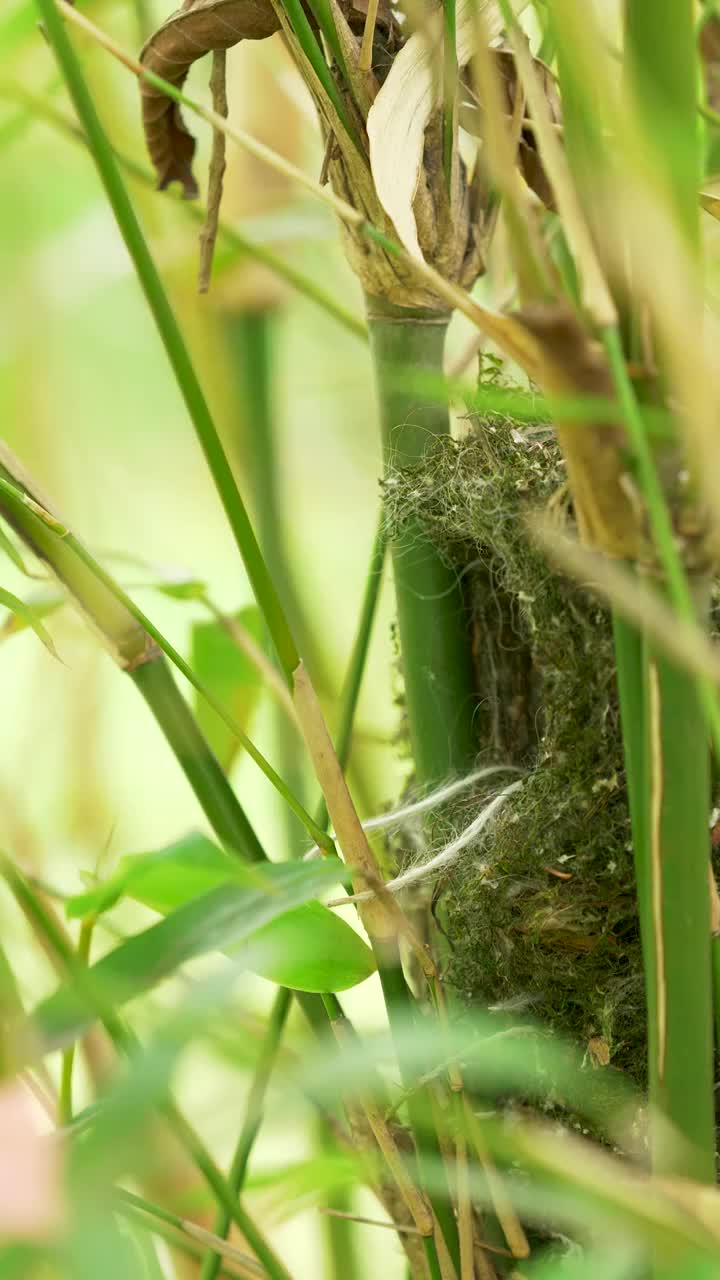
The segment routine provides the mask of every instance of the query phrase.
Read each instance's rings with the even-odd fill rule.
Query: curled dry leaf
[[[281,22],[270,0],[185,0],[183,6],[156,31],[142,50],[141,61],[145,68],[181,89],[193,63],[210,52],[225,51],[243,40],[260,40],[270,37],[281,29]],[[175,181],[181,183],[186,198],[197,196],[198,188],[192,169],[196,141],[185,125],[179,105],[150,83],[144,80],[141,85],[143,124],[148,150],[158,177],[158,187],[162,190]],[[368,0],[340,0],[339,9],[352,19],[354,14],[360,31],[364,24]],[[306,8],[306,15],[312,27],[318,29],[312,11]],[[389,21],[389,9],[384,2],[381,7],[382,20]]]
[[[210,51],[226,50],[244,39],[265,39],[279,30],[279,23],[269,0],[185,0],[183,7],[166,21],[151,37],[142,51],[141,61],[148,70],[181,88],[193,63]],[[147,147],[158,177],[158,187],[162,190],[175,181],[181,182],[186,198],[197,196],[198,188],[192,170],[195,141],[185,125],[178,105],[146,80],[141,83],[143,121]]]
[[[518,144],[517,160],[522,176],[529,187],[548,209],[555,210],[553,191],[540,157],[533,127],[525,115]],[[507,106],[507,118],[512,119],[521,89],[514,51],[503,43],[493,52]],[[471,79],[466,76],[463,83],[459,114],[460,123],[467,132],[477,137],[484,136],[483,108],[474,91]],[[555,78],[549,68],[540,59],[532,59],[539,77],[553,123],[559,125],[562,119],[561,102]]]
[[[409,252],[421,260],[424,256],[420,245],[414,205],[419,187],[424,156],[426,131],[441,102],[442,82],[438,74],[442,20],[439,13],[424,29],[413,34],[399,53],[368,115],[367,128],[370,144],[370,158],[376,190],[381,203],[394,224],[398,237]],[[467,66],[473,54],[476,27],[475,12],[480,9],[491,39],[502,32],[503,22],[497,0],[459,0],[457,7],[457,59],[460,70]],[[512,0],[512,7],[517,14],[527,7],[528,0]]]

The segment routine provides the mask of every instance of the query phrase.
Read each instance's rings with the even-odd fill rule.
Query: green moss
[[[470,610],[479,702],[477,722],[480,759],[512,761],[528,767],[527,780],[500,813],[487,840],[463,861],[443,890],[445,924],[452,944],[448,977],[465,998],[491,1004],[523,1001],[540,1020],[579,1039],[598,1058],[608,1049],[611,1061],[641,1081],[646,1070],[643,983],[610,622],[607,613],[581,589],[553,574],[527,538],[524,517],[529,510],[560,500],[565,468],[549,428],[519,429],[506,419],[490,418],[476,424],[464,441],[450,442],[421,467],[392,475],[386,486],[386,508],[391,536],[410,517],[419,521],[462,574]]]

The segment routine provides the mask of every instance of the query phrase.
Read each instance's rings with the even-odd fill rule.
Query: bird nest
[[[581,1040],[594,1066],[611,1063],[628,1071],[639,1083],[644,1079],[646,1052],[643,975],[610,618],[606,610],[577,586],[553,573],[527,534],[526,513],[561,500],[565,490],[564,463],[549,427],[522,427],[503,417],[476,419],[462,441],[446,440],[418,467],[390,474],[385,483],[386,518],[391,538],[415,521],[459,571],[468,603],[479,701],[476,719],[480,760],[513,762],[528,770],[524,784],[506,803],[481,843],[457,864],[442,886],[443,919],[449,940],[448,979],[467,1001],[523,1007],[549,1026]]]

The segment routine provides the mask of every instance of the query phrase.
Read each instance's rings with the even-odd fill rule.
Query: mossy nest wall
[[[444,919],[451,946],[448,978],[465,998],[491,1004],[516,1001],[539,1019],[585,1043],[591,1061],[625,1068],[640,1082],[645,1072],[643,976],[609,615],[581,589],[552,573],[527,536],[524,517],[530,509],[564,502],[564,465],[550,429],[520,428],[505,419],[489,418],[474,423],[465,440],[446,442],[419,467],[390,475],[384,489],[390,536],[410,518],[418,520],[461,573],[468,600],[478,692],[477,733],[480,759],[518,763],[528,770],[523,787],[506,804],[480,847],[470,851],[442,887]]]

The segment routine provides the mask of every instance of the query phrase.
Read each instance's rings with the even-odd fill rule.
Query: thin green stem
[[[716,1050],[720,1043],[720,935],[715,934],[712,938],[711,945],[711,956],[713,976],[713,1002]]]
[[[284,673],[290,683],[299,657],[276,591],[262,556],[246,510],[176,318],[121,177],[118,165],[98,115],[55,0],[35,0],[64,77],[110,204],[152,314],[241,555],[258,604],[264,616]]]
[[[625,0],[625,57],[631,84],[634,89],[633,106],[643,127],[650,153],[659,167],[678,220],[695,252],[699,251],[699,210],[697,195],[702,173],[701,135],[697,109],[699,71],[694,0]]]
[[[443,163],[446,186],[450,196],[452,192],[453,171],[455,158],[456,112],[456,103],[458,83],[456,0],[443,0],[444,33],[443,46]]]
[[[4,948],[0,945],[0,1080],[15,1070],[15,1056],[12,1035],[8,1033],[14,1023],[23,1017],[25,1011],[16,978]]]
[[[272,1280],[291,1280],[290,1274],[250,1217],[215,1163],[199,1136],[171,1099],[163,1105],[163,1111],[173,1131],[200,1170],[222,1209],[240,1229],[243,1235]]]
[[[422,528],[411,519],[391,544],[395,584],[400,644],[410,735],[417,777],[421,784],[434,784],[451,773],[466,768],[474,755],[473,713],[475,705],[467,615],[457,575]],[[447,317],[435,312],[402,310],[368,299],[369,325],[383,433],[386,473],[391,476],[393,469],[431,465],[433,451],[448,437],[450,428],[447,406],[418,394],[397,379],[397,372],[416,368],[422,373],[441,373]]]
[[[144,1230],[165,1240],[171,1247],[200,1264],[206,1252],[203,1246],[191,1235],[187,1234],[188,1225],[192,1231],[193,1224],[166,1210],[161,1206],[123,1188],[117,1188],[113,1197],[113,1207],[116,1212],[129,1218]],[[245,1271],[241,1272],[229,1265],[226,1259],[222,1257],[217,1275],[232,1280],[244,1280],[249,1273]],[[236,1251],[228,1251],[231,1257]]]
[[[474,694],[467,617],[458,580],[424,530],[411,521],[391,543],[407,712],[416,773],[420,783],[431,784],[467,766],[474,753],[473,722]],[[450,433],[447,405],[418,395],[397,379],[398,370],[416,369],[441,375],[447,317],[434,312],[404,310],[368,298],[369,330],[379,397],[387,476],[396,467],[418,467],[431,461],[433,452]],[[402,972],[398,954],[376,956],[390,1023],[412,1011],[413,1001]],[[433,1198],[433,1205],[451,1257],[459,1269],[459,1245],[450,1192]],[[423,1164],[438,1157],[437,1143],[428,1148],[414,1094],[409,1117],[416,1137],[421,1185],[428,1185]]]
[[[301,0],[283,0],[282,8],[286,14],[296,39],[318,81],[337,113],[338,118],[357,149],[362,154],[361,145],[335,81],[325,59],[322,48],[311,27]],[[315,0],[315,10],[322,30],[342,69],[344,61],[331,13],[328,6]]]
[[[62,1055],[60,1088],[58,1102],[58,1122],[62,1126],[71,1124],[74,1116],[73,1099],[73,1071],[76,1053],[76,1046],[74,1042]],[[77,963],[88,967],[92,938],[95,922],[95,917],[91,916],[81,922],[77,951]]]
[[[235,1196],[239,1195],[244,1184],[250,1155],[262,1121],[265,1098],[280,1046],[291,1003],[291,993],[280,989],[274,1000],[261,1052],[255,1070],[248,1097],[243,1125],[233,1157],[228,1177],[228,1185]],[[217,1280],[221,1263],[221,1255],[211,1249],[204,1258],[199,1280]],[[231,1220],[227,1210],[223,1208],[219,1213],[214,1224],[214,1234],[224,1239],[229,1229]]]
[[[263,244],[253,240],[222,218],[219,223],[219,238],[236,252],[229,261],[234,261],[236,256],[253,258],[298,293],[319,307],[350,333],[364,342],[368,340],[367,329],[361,318],[346,310],[336,298],[291,264]],[[42,98],[14,84],[9,86],[0,83],[0,96],[24,103],[28,110],[10,122],[0,133],[0,148],[6,141],[5,129],[17,128],[21,121],[37,117],[51,125],[76,144],[87,146],[87,140],[81,129],[62,113],[49,106]],[[113,147],[113,153],[122,170],[131,178],[151,190],[156,191],[156,181],[152,172]],[[200,224],[204,223],[206,215],[205,207],[197,201],[186,201],[176,186],[172,185],[162,193],[164,199],[174,202],[190,217]]]
[[[648,440],[641,408],[638,402],[626,366],[619,332],[615,327],[604,331],[603,339],[618,400],[622,410],[630,444],[636,461],[640,484],[647,506],[650,523],[662,567],[666,577],[668,595],[678,614],[685,621],[697,623],[697,612],[674,534],[671,517]],[[720,759],[720,710],[714,688],[708,680],[699,680],[699,688],[701,701],[716,753]]]
[[[400,1071],[407,1097],[408,1117],[416,1146],[418,1183],[424,1190],[444,1167],[437,1136],[428,1129],[428,1116],[434,1115],[426,1084],[418,1088],[417,1072],[408,1069],[401,1040],[397,1042],[397,1051]],[[398,946],[395,942],[385,944],[384,955],[377,954],[378,968],[391,1031],[398,1027],[401,1031],[407,1028],[407,1021],[416,1015],[415,1001],[404,977]],[[429,1197],[449,1253],[459,1273],[460,1265],[459,1238],[450,1189],[446,1181],[442,1192]],[[434,1265],[439,1267],[434,1240],[430,1242],[432,1249],[435,1253]],[[428,1264],[432,1259],[428,1253]]]
[[[131,673],[132,681],[145,700],[176,758],[219,841],[228,849],[254,862],[266,860],[266,854],[230,783],[200,730],[188,704],[180,693],[170,669],[163,659],[141,665]]]
[[[362,1280],[364,1273],[360,1258],[355,1223],[342,1215],[352,1213],[354,1202],[353,1190],[349,1187],[339,1187],[325,1197],[325,1205],[331,1212],[323,1213],[323,1225],[327,1256],[327,1269],[330,1277],[340,1277],[344,1280]],[[336,1150],[336,1138],[325,1117],[320,1115],[316,1130],[318,1147],[333,1154]]]
[[[654,1130],[653,1163],[658,1171],[714,1181],[715,1151],[712,1057],[712,1001],[707,819],[710,797],[708,724],[718,749],[720,720],[714,689],[708,680],[699,680],[657,653],[646,640],[643,650],[636,632],[615,622],[618,673],[634,841],[647,994],[650,1098],[688,1143],[686,1148]],[[621,403],[655,542],[665,577],[664,587],[680,618],[697,623],[698,610],[675,542],[671,518],[645,430],[641,411],[628,376],[618,330],[605,331],[604,340],[618,399]]]
[[[123,617],[130,617],[149,636],[241,742],[246,751],[304,825],[313,839],[330,853],[335,847],[269,762],[228,712],[223,704],[197,676],[192,668],[132,599],[90,553],[73,533],[32,499],[29,506],[25,493],[12,482],[0,476],[0,509],[32,547],[50,566],[104,632],[119,648],[118,638],[128,631],[118,632]],[[151,665],[152,657],[137,632],[133,637],[133,654],[122,654],[124,668],[134,675],[144,665]],[[83,575],[79,567],[89,572]]]
[[[711,943],[707,818],[710,800],[710,773],[705,721],[696,680],[653,650],[648,642],[646,658],[646,689],[649,790],[649,864],[656,988],[655,1028],[650,1037],[650,1099],[686,1142],[681,1142],[651,1124],[652,1167],[659,1173],[687,1177],[712,1185],[715,1181],[715,1105],[714,1094]]]
[[[648,842],[650,814],[648,810],[649,780],[647,718],[644,664],[644,644],[641,632],[614,612],[612,620],[627,788],[632,831],[632,840],[641,934],[649,1035],[648,1051],[650,1056],[656,1052],[654,1040],[657,1023],[657,991],[656,952],[653,943],[653,916],[650,889],[650,851]]]
[[[358,705],[359,696],[368,656],[370,641],[376,615],[386,552],[386,542],[384,520],[381,514],[374,540],[367,574],[364,594],[350,658],[342,688],[336,738],[336,753],[341,766],[345,771],[349,761],[353,735],[353,727]],[[323,796],[314,817],[318,824],[325,829],[328,819],[327,806]]]

